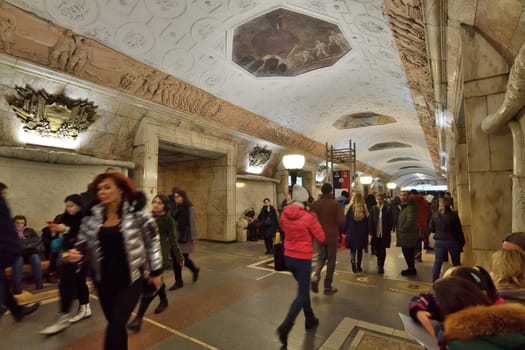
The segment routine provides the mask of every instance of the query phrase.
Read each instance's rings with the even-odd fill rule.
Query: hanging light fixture
[[[359,179],[360,183],[363,185],[370,185],[373,181],[373,177],[371,176],[361,176]]]

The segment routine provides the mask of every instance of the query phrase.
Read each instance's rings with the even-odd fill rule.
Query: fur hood
[[[463,339],[471,339],[486,336],[499,335],[525,332],[525,306],[520,304],[509,303],[504,305],[476,306],[470,307],[447,316],[444,323],[444,335],[446,340]]]

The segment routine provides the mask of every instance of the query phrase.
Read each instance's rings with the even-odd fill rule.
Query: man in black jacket
[[[5,273],[5,268],[11,266],[20,254],[20,247],[17,235],[5,197],[7,190],[7,186],[0,182],[0,316],[5,312],[5,308],[9,309],[15,320],[20,321],[27,315],[33,312],[38,308],[40,304],[36,303],[30,306],[19,306],[8,287],[7,280]]]

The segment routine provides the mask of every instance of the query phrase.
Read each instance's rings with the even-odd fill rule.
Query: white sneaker
[[[68,320],[71,323],[75,323],[85,318],[87,318],[91,316],[90,304],[84,304],[84,305],[80,305],[78,313],[73,317]]]
[[[68,321],[70,317],[70,315],[68,314],[60,313],[57,315],[57,319],[55,323],[47,327],[40,331],[40,334],[47,335],[51,335],[56,334],[62,331],[67,328],[70,324]]]

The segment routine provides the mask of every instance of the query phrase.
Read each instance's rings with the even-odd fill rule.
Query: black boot
[[[154,311],[156,314],[160,313],[165,310],[168,306],[168,301],[167,296],[165,290],[165,284],[163,284],[159,290],[158,293],[159,299],[160,297],[160,302],[158,306],[156,307]]]
[[[39,301],[38,303],[35,303],[30,306],[22,306],[18,308],[14,313],[12,310],[12,314],[15,320],[15,321],[19,322],[26,316],[32,313],[38,309],[40,305]]]
[[[13,290],[13,294],[16,295],[22,294],[22,289],[20,284],[14,284]]]
[[[352,272],[356,273],[358,272],[357,265],[355,261],[356,260],[351,260],[352,270]]]
[[[183,287],[184,285],[183,281],[181,280],[177,281],[176,281],[173,286],[170,287],[169,290],[172,291]]]
[[[359,251],[357,253],[357,270],[358,272],[362,272],[364,270],[361,268],[362,260],[363,253]]]
[[[128,329],[133,331],[138,332],[140,331],[143,317],[148,307],[154,298],[155,297],[147,296],[148,297],[143,296],[141,299],[138,311],[136,316],[133,321],[128,324],[127,327]]]
[[[315,317],[313,311],[308,311],[310,312],[305,312],[305,329],[310,329],[316,327],[319,323],[319,319]]]
[[[286,347],[287,345],[287,341],[288,335],[290,331],[293,326],[293,322],[287,322],[286,320],[277,328],[277,332],[280,340],[283,346]]]
[[[37,290],[42,289],[43,289],[43,283],[42,279],[38,279],[37,281],[36,279],[36,288]]]

